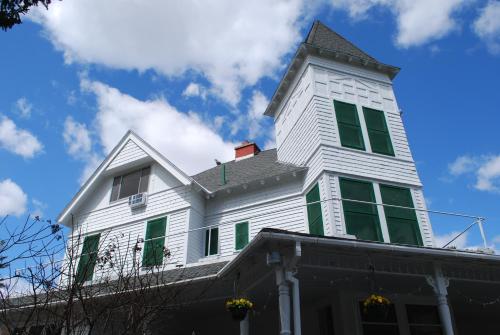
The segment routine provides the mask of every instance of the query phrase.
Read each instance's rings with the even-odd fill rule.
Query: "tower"
[[[274,118],[278,160],[308,167],[304,183],[304,190],[308,203],[321,198],[322,226],[313,226],[309,217],[309,232],[328,235],[354,237],[371,240],[416,245],[433,246],[433,236],[426,210],[421,184],[409,146],[392,85],[392,81],[398,72],[399,68],[381,63],[317,20],[313,25],[305,41],[300,45],[264,114]]]

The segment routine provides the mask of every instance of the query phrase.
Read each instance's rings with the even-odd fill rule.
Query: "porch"
[[[480,334],[498,334],[500,330],[500,257],[481,254],[429,248],[417,248],[313,236],[266,229],[234,260],[218,273],[213,285],[200,300],[171,311],[151,324],[151,334],[317,334],[321,335],[346,334],[399,334],[403,335],[472,334],[480,330]],[[225,300],[234,296],[246,296],[254,302],[255,308],[241,324],[233,320],[224,307]],[[387,297],[391,303],[387,313],[381,317],[365,311],[361,303],[368,296],[373,293]],[[294,313],[294,302],[300,304],[300,313]],[[292,285],[296,278],[299,290]]]

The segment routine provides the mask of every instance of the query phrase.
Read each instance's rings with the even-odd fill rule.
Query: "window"
[[[363,107],[363,110],[372,152],[387,155],[394,156],[393,146],[392,145],[390,136],[383,111],[381,111],[369,108]]]
[[[126,198],[132,195],[140,193],[147,192],[148,188],[149,178],[151,167],[147,167],[121,176],[114,177],[112,188],[110,201],[115,201],[119,199]]]
[[[163,264],[164,252],[165,239],[166,225],[166,218],[160,218],[147,222],[143,257],[142,266],[144,267],[159,266]]]
[[[318,322],[319,331],[319,335],[334,335],[334,325],[332,307],[333,306],[329,305],[328,306],[321,308],[317,310]]]
[[[386,310],[382,311],[369,309],[365,309],[362,302],[359,303],[363,333],[363,335],[378,335],[382,334],[387,335],[398,335],[399,333],[398,325],[395,308],[393,304],[389,305]]]
[[[355,105],[342,102],[334,100],[334,105],[339,131],[341,144],[342,146],[356,149],[365,150],[365,147],[362,132],[356,107]]]
[[[307,211],[309,227],[310,234],[319,235],[324,235],[322,215],[322,210],[321,206],[319,188],[318,183],[306,194]]]
[[[92,280],[94,269],[97,259],[98,248],[99,246],[100,234],[95,234],[97,235],[86,236],[83,244],[82,251],[77,270],[76,277],[76,281],[79,283],[83,283]]]
[[[410,329],[410,335],[442,335],[442,331],[440,323],[439,315],[436,306],[428,305],[407,305],[406,307],[408,322]]]
[[[347,233],[355,236],[359,239],[377,241],[383,241],[380,225],[377,206],[373,204],[361,203],[344,200],[342,202]],[[342,178],[340,178],[340,186],[342,199],[346,199],[370,202],[375,203],[376,201],[374,194],[372,183]]]
[[[407,209],[384,206],[385,215],[387,223],[390,239],[392,243],[396,243],[422,246],[422,239],[420,234],[418,221],[416,215],[415,210],[411,209]],[[385,185],[380,185],[382,200],[383,204],[391,205],[414,208],[410,190],[409,189]]]
[[[218,228],[212,228],[207,230],[206,229],[205,238],[205,251],[204,255],[206,256],[215,255],[218,253]]]
[[[235,226],[235,250],[240,250],[242,249],[248,244],[249,240],[249,223],[247,222],[240,222],[242,223],[237,223]]]

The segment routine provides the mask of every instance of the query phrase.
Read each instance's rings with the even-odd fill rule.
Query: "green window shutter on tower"
[[[394,156],[394,152],[391,140],[384,113],[385,112],[369,108],[363,107],[363,110],[369,138],[371,146],[372,152],[387,155]]]
[[[148,221],[147,225],[146,232],[142,265],[144,267],[159,266],[163,264],[164,252],[165,237],[166,227],[166,218],[161,218],[150,221]]]
[[[362,203],[349,201],[344,199],[363,201],[374,203],[376,202],[372,183],[342,178],[341,177],[340,182],[341,195],[343,200],[342,203],[347,233],[353,235],[362,240],[383,241],[381,232],[377,206],[373,204]]]
[[[235,226],[235,250],[240,250],[242,249],[248,244],[249,240],[249,226],[248,222],[240,222],[242,223],[237,223]]]
[[[97,235],[86,236],[83,244],[82,251],[77,270],[76,277],[76,281],[79,283],[83,283],[92,279],[97,258],[98,248],[99,246],[100,234],[95,234]]]
[[[310,234],[319,235],[324,235],[323,223],[322,216],[322,211],[320,199],[320,195],[318,183],[306,194],[307,211],[309,227]]]
[[[407,244],[420,246],[423,245],[416,213],[414,209],[408,209],[384,206],[384,210],[390,237],[391,243]],[[386,185],[380,185],[383,204],[414,208],[414,206],[410,190],[405,188]]]
[[[341,144],[342,146],[356,149],[365,150],[365,147],[357,110],[355,105],[334,100],[334,105],[339,131]]]

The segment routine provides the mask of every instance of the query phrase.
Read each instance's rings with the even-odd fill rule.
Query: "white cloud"
[[[477,164],[477,163],[472,157],[465,155],[464,156],[460,156],[454,161],[448,165],[448,167],[449,171],[452,176],[458,176],[472,171],[476,168]]]
[[[6,150],[19,155],[25,158],[32,158],[43,150],[43,146],[33,134],[28,131],[23,129],[19,129],[13,121],[5,116],[0,116],[0,147]]]
[[[162,153],[181,169],[190,174],[197,173],[213,166],[213,158],[223,161],[234,159],[234,151],[235,143],[227,142],[220,136],[195,113],[182,113],[172,106],[163,97],[145,101],[141,101],[114,88],[100,82],[83,79],[81,88],[96,95],[98,111],[94,121],[97,135],[106,154],[110,152],[127,130],[132,129]]]
[[[440,235],[436,235],[434,236],[435,246],[440,248],[444,246],[444,245],[448,243],[460,233],[459,231],[452,231],[451,233]],[[452,246],[458,249],[465,249],[467,246],[467,241],[468,233],[466,232],[459,237],[448,246],[448,247]]]
[[[473,25],[473,29],[476,34],[485,42],[487,46],[489,51],[493,54],[500,54],[500,1],[489,1],[487,5],[481,10],[479,16],[476,20]]]
[[[269,102],[266,96],[260,91],[254,90],[250,101],[247,114],[248,120],[248,130],[250,139],[254,139],[262,134],[262,127],[261,122],[264,116],[263,114]]]
[[[115,68],[143,71],[153,69],[166,76],[179,76],[190,70],[203,75],[211,84],[210,91],[215,93],[234,106],[239,100],[241,90],[256,83],[262,77],[275,75],[283,65],[283,57],[300,39],[299,31],[304,20],[306,2],[302,0],[280,0],[272,1],[262,0],[246,1],[222,0],[208,4],[194,0],[183,1],[181,6],[173,2],[157,0],[141,2],[129,0],[89,0],[54,2],[49,10],[32,11],[31,19],[43,25],[46,34],[55,46],[64,53],[66,62],[93,63]]]
[[[182,94],[183,96],[188,97],[201,97],[202,99],[206,99],[207,93],[207,88],[202,85],[197,83],[191,82],[185,89]]]
[[[496,192],[500,192],[500,155],[498,156],[491,156],[487,158],[477,171],[477,179],[475,187],[479,190],[485,191]]]
[[[25,97],[21,97],[16,101],[15,105],[18,112],[21,117],[26,118],[30,118],[32,112],[33,106]]]
[[[21,188],[21,187],[14,182],[10,179],[5,179],[0,182],[0,217],[7,215],[11,215],[20,216],[26,212],[26,208],[28,197]]]
[[[479,156],[460,156],[448,166],[449,172],[453,177],[464,175],[472,175],[475,179],[474,187],[478,190],[496,193],[500,193],[500,155],[481,155]]]
[[[396,44],[401,47],[405,48],[422,45],[434,40],[439,39],[447,35],[451,32],[459,29],[459,23],[456,18],[456,13],[460,11],[464,6],[471,2],[471,0],[421,0],[417,1],[413,0],[331,0],[331,4],[335,8],[346,10],[353,19],[357,20],[366,18],[369,10],[375,7],[379,7],[390,10],[395,17],[398,29],[395,40]]]
[[[44,210],[48,207],[48,205],[40,200],[36,199],[37,198],[32,198],[31,203],[32,201],[32,205],[34,208],[31,213],[31,216],[33,217],[37,217],[43,218],[44,214]]]
[[[90,152],[92,148],[92,143],[90,135],[88,130],[85,124],[77,122],[70,116],[68,116],[65,121],[64,124],[63,138],[65,143],[67,146],[67,150],[69,154],[76,158],[77,157],[87,156]]]

